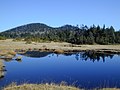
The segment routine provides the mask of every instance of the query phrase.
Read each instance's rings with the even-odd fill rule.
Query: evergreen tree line
[[[66,30],[55,30],[48,32],[50,33],[46,33],[39,35],[40,34],[33,36],[32,35],[26,38],[25,39],[25,40],[29,40],[38,42],[43,41],[53,41],[64,42],[68,42],[74,44],[100,44],[104,45],[107,44],[105,45],[114,44],[120,44],[120,31],[115,31],[115,30],[112,26],[109,28],[105,28],[105,24],[101,29],[100,26],[97,26],[97,27],[94,25],[89,28],[86,26],[81,27],[83,28],[77,28],[74,30],[64,29]]]
[[[104,24],[103,27],[92,25],[94,26],[89,27],[85,25],[83,25],[80,27],[76,26],[75,28],[75,26],[67,25],[61,27],[55,28],[50,27],[50,28],[44,25],[44,29],[43,27],[41,32],[39,29],[38,31],[33,29],[37,27],[32,27],[31,25],[32,30],[30,31],[25,31],[28,33],[21,33],[20,30],[17,29],[17,31],[13,30],[8,31],[4,32],[3,31],[0,35],[5,37],[8,38],[23,38],[27,41],[33,41],[38,42],[49,41],[66,42],[68,42],[74,44],[103,44],[101,45],[107,44],[105,45],[112,44],[120,44],[120,31],[116,31],[113,27],[114,26],[108,27],[106,28]],[[23,29],[26,27],[23,27],[22,30],[24,31]],[[19,33],[17,32],[18,30],[19,32]],[[38,24],[37,26],[39,26]],[[32,32],[33,31],[35,32]]]

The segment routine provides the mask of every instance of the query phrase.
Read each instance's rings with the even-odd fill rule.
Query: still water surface
[[[4,61],[5,66],[7,71],[5,73],[4,78],[3,76],[0,80],[0,87],[4,86],[12,82],[23,83],[51,83],[49,82],[59,83],[62,81],[64,81],[68,83],[70,85],[74,85],[78,87],[85,88],[89,88],[115,87],[120,87],[120,56],[118,55],[103,55],[105,54],[99,55],[97,53],[97,55],[85,53],[83,52],[79,53],[67,54],[59,54],[59,55],[52,53],[36,53],[34,56],[33,54],[28,52],[26,55],[21,55],[17,54],[17,56],[22,56],[22,60],[20,61],[12,60],[8,62],[6,61]]]

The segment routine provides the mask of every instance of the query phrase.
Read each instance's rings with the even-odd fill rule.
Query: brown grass
[[[11,40],[13,39],[8,39],[6,40],[1,40],[0,43],[0,50],[14,50],[19,49],[24,50],[28,50],[29,48],[34,49],[34,48],[38,49],[42,49],[46,48],[50,50],[50,49],[67,51],[68,49],[68,51],[71,50],[90,50],[103,49],[118,50],[120,51],[120,45],[73,45],[69,43],[63,42],[62,43],[58,42],[54,42],[46,43],[47,42],[43,43],[39,43],[25,44],[27,42],[21,41],[15,42]],[[46,47],[43,47],[44,46]]]
[[[49,84],[45,83],[47,84],[27,84],[17,85],[14,81],[12,84],[8,85],[8,86],[3,88],[3,90],[85,90],[87,89],[82,89],[71,86],[63,85]],[[101,89],[92,89],[95,90],[120,90],[119,88],[103,88]]]
[[[4,76],[4,68],[5,68],[3,63],[0,59],[0,78]]]
[[[3,56],[1,57],[0,58],[1,59],[12,59],[16,54],[16,52],[12,50],[0,50],[0,56]]]
[[[12,55],[16,55],[16,52],[12,50],[13,51],[9,51],[8,54]]]
[[[57,48],[54,52],[58,54],[63,54],[64,52],[64,50],[58,49]]]
[[[75,87],[69,86],[60,85],[50,84],[30,84],[16,85],[14,82],[13,84],[8,86],[3,89],[4,90],[80,90],[80,89]],[[81,90],[82,90],[82,89],[81,88]]]
[[[4,62],[0,61],[0,71],[4,70],[3,69],[4,64],[2,63]]]
[[[16,52],[12,50],[1,50],[0,52],[0,56],[9,55],[16,55]]]

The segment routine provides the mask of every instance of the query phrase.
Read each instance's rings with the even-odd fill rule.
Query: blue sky
[[[98,25],[98,24],[102,26],[104,24],[106,24],[106,26],[110,26],[113,25],[117,31],[118,30],[120,29],[120,0],[0,0],[0,31],[3,31],[17,26],[26,24],[31,23],[44,23],[51,26],[55,27],[60,26],[66,24],[76,25],[79,24],[79,25],[84,24],[89,26],[93,24]]]

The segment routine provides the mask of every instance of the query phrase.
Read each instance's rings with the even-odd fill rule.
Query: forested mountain
[[[60,27],[54,28],[41,23],[32,23],[30,24],[29,24],[21,26],[8,30],[4,32],[1,32],[0,35],[1,37],[12,38],[24,38],[26,40],[40,42],[41,40],[48,41],[60,41],[60,42],[62,41],[71,43],[76,44],[120,44],[120,31],[116,31],[113,27],[114,26],[111,26],[106,28],[104,24],[103,27],[92,25],[91,27],[85,26],[87,25],[82,25],[81,27],[69,25],[65,25]]]
[[[23,37],[34,36],[47,35],[45,34],[55,33],[59,30],[65,31],[66,30],[76,30],[76,27],[75,26],[67,25],[61,27],[55,28],[51,27],[41,23],[30,23],[32,24],[23,25],[9,30],[2,32],[1,35],[6,37],[9,38]]]
[[[1,33],[1,35],[6,36],[4,37],[11,38],[22,37],[26,37],[32,35],[40,34],[45,33],[45,32],[53,29],[53,28],[48,26],[44,24],[38,23],[33,23],[29,24],[17,27],[6,31]]]

